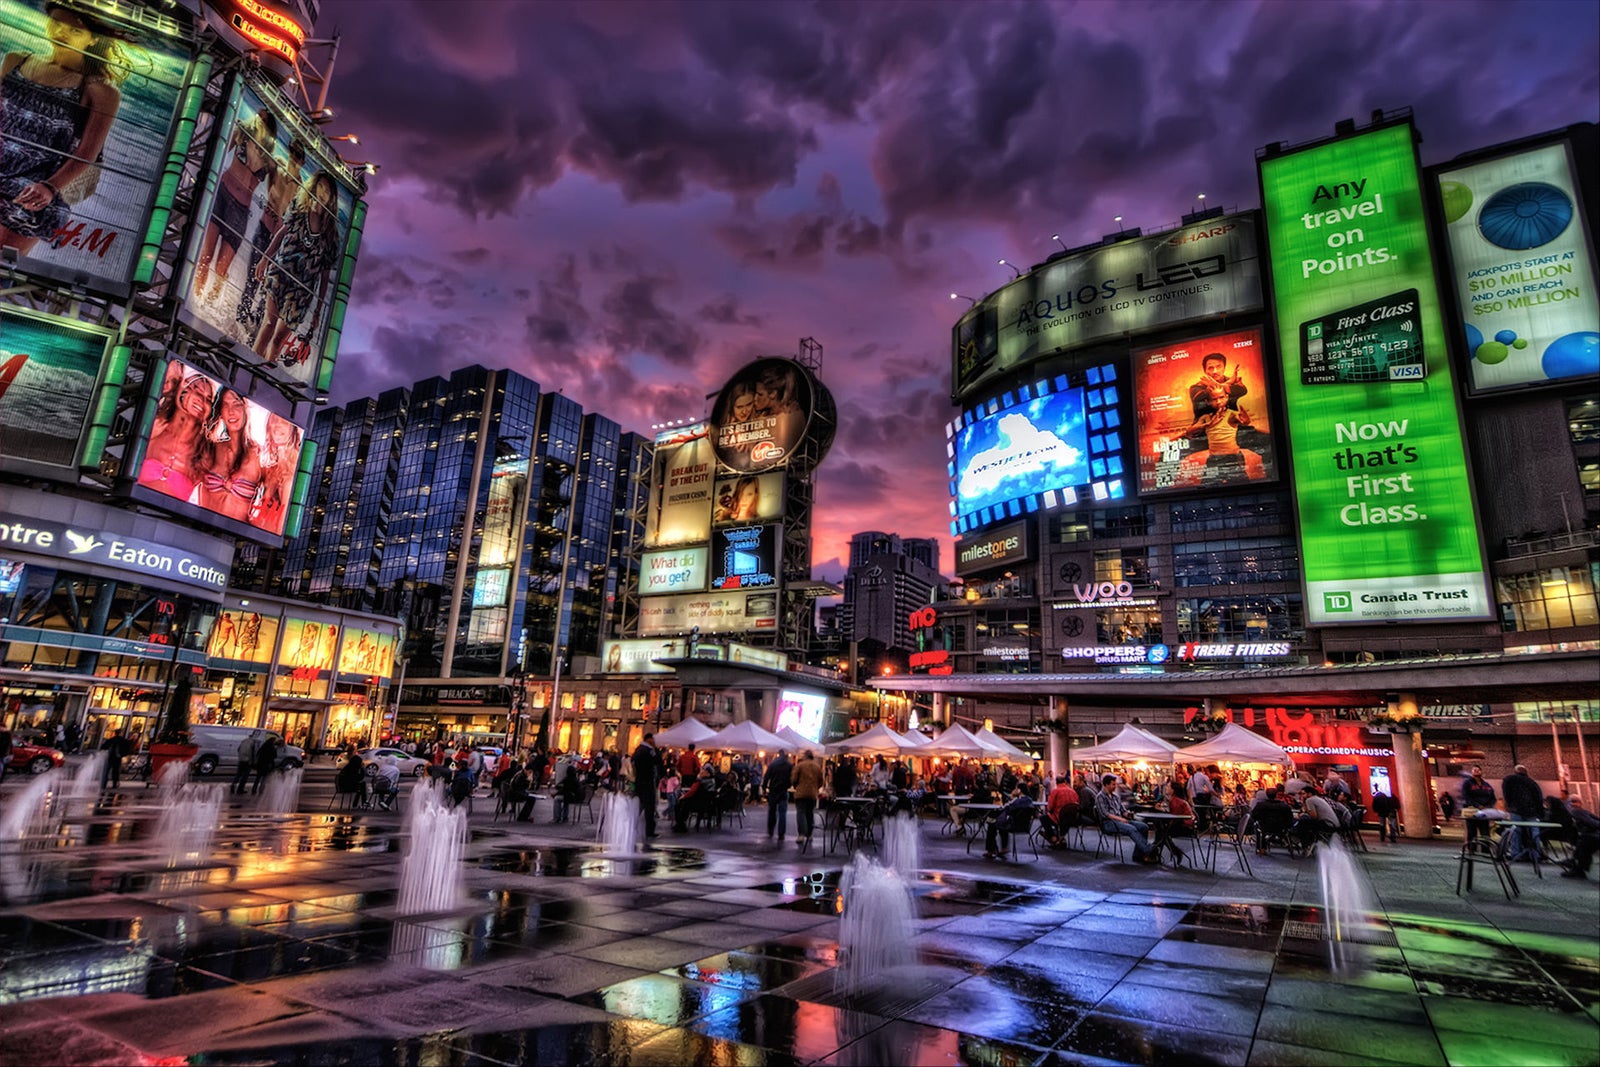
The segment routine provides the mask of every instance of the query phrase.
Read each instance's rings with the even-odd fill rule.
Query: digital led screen
[[[1411,125],[1402,123],[1261,161],[1260,174],[1270,250],[1307,599],[1308,624],[1484,618],[1490,612],[1471,491],[1421,199]]]
[[[24,562],[0,558],[0,596],[10,596],[15,594],[22,586],[26,566]]]
[[[509,589],[510,567],[479,567],[474,577],[472,604],[473,608],[491,608],[505,605]]]
[[[657,436],[646,530],[645,543],[653,547],[705,542],[708,538],[716,458],[704,423],[677,429]]]
[[[339,654],[339,673],[386,677],[392,673],[395,635],[388,633],[350,626],[345,629],[344,641]]]
[[[206,224],[196,229],[181,281],[180,317],[214,339],[251,352],[281,377],[303,384],[312,383],[323,351],[336,281],[344,260],[357,194],[336,177],[340,169],[318,158],[319,147],[299,139],[282,103],[267,103],[256,89],[241,83],[236,87],[217,134],[222,144],[196,214]]]
[[[264,616],[260,613],[243,609],[229,609],[219,613],[208,638],[207,655],[212,658],[229,659],[255,663],[270,663],[277,640],[280,622],[276,615]]]
[[[107,331],[52,316],[38,315],[9,307],[0,310],[0,469],[59,476],[66,470],[75,475],[81,440],[112,337]]]
[[[338,640],[339,627],[332,623],[291,617],[284,619],[282,644],[279,656],[279,666],[292,670],[331,671]]]
[[[953,330],[953,399],[962,402],[997,379],[1054,352],[1159,329],[1202,318],[1260,308],[1263,304],[1255,222],[1249,213],[1210,219],[1160,234],[1120,240],[1061,257],[1015,280],[970,309]]]
[[[824,695],[787,690],[781,690],[779,696],[779,709],[772,732],[777,732],[787,727],[814,742],[819,742],[825,721],[827,699]]]
[[[751,362],[734,375],[719,394],[711,421],[717,459],[727,468],[737,471],[760,471],[784,466],[803,440],[810,420],[813,402],[811,380],[800,365],[789,359],[767,358]]]
[[[704,546],[697,546],[643,552],[640,557],[639,590],[641,595],[651,595],[700,591],[705,588],[707,579],[708,549]]]
[[[5,40],[0,105],[0,244],[17,249],[20,269],[114,293],[125,292],[149,221],[156,182],[161,175],[190,64],[189,46],[148,28],[35,0],[0,0],[0,26]],[[187,143],[173,146],[181,154]]]
[[[604,641],[602,647],[603,673],[672,673],[674,669],[655,662],[656,660],[680,658],[686,655],[685,643],[680,640],[647,640],[628,639]]]
[[[1584,222],[1568,144],[1555,143],[1438,174],[1438,191],[1445,218],[1452,276],[1465,322],[1459,327],[1469,360],[1470,383],[1475,390],[1489,390],[1600,374],[1600,301],[1597,297],[1594,252]]]
[[[782,527],[777,525],[731,527],[714,531],[711,549],[711,588],[723,590],[771,587],[777,585],[779,578],[779,558],[781,549]]]
[[[1134,352],[1132,359],[1139,430],[1139,494],[1154,495],[1168,491],[1211,489],[1269,481],[1277,477],[1276,450],[1272,439],[1261,330],[1253,328]]]
[[[764,592],[720,592],[639,598],[639,632],[642,637],[685,634],[696,628],[703,634],[776,630],[778,597],[776,590]]]
[[[167,364],[137,474],[137,486],[161,497],[163,505],[187,504],[200,516],[225,519],[276,537],[282,535],[303,443],[299,427],[184,362],[174,359]]]
[[[987,415],[962,428],[955,436],[955,477],[957,510],[965,516],[1059,488],[1083,485],[1090,481],[1089,448],[1082,389],[1068,389],[1007,407]]]
[[[780,520],[784,512],[784,475],[780,472],[761,474],[748,474],[717,479],[715,487],[712,524],[716,526]]]

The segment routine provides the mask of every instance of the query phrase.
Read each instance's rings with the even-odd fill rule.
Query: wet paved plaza
[[[479,798],[465,859],[467,903],[445,915],[397,916],[402,819],[390,814],[326,812],[331,769],[311,769],[298,816],[261,818],[246,805],[228,808],[209,865],[168,870],[153,843],[156,792],[135,788],[22,855],[6,856],[8,901],[0,915],[0,1063],[621,1064],[1225,1063],[1592,1064],[1600,1060],[1600,895],[1595,884],[1519,869],[1522,897],[1507,902],[1491,876],[1465,897],[1455,896],[1455,849],[1450,842],[1379,846],[1360,858],[1377,894],[1376,937],[1330,960],[1316,861],[1252,857],[1252,876],[1223,848],[1216,872],[1134,866],[1084,852],[1050,852],[1013,863],[985,861],[925,823],[914,935],[922,967],[877,995],[851,999],[835,993],[842,858],[768,846],[754,807],[742,827],[661,837],[651,855],[625,860],[603,858],[588,819],[574,826],[493,822],[491,804]],[[0,802],[15,802],[19,784],[8,780]]]

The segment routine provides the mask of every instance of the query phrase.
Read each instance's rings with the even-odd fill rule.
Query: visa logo
[[[1388,367],[1390,380],[1420,380],[1424,378],[1425,368],[1419,364],[1408,364]]]

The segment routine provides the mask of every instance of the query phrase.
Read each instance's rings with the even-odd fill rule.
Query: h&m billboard
[[[1159,235],[1118,241],[1049,263],[1002,288],[970,310],[954,327],[952,399],[958,403],[976,394],[992,382],[1051,353],[1221,314],[1260,309],[1262,296],[1255,216],[1244,213],[1211,219]]]
[[[1487,618],[1490,611],[1456,398],[1424,216],[1412,126],[1402,122],[1260,161],[1260,170],[1300,524],[1309,624]]]

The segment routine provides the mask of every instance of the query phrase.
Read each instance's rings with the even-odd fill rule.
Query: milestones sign
[[[1488,618],[1490,609],[1457,408],[1423,212],[1411,125],[1402,123],[1262,160],[1260,169],[1300,521],[1309,624]]]

